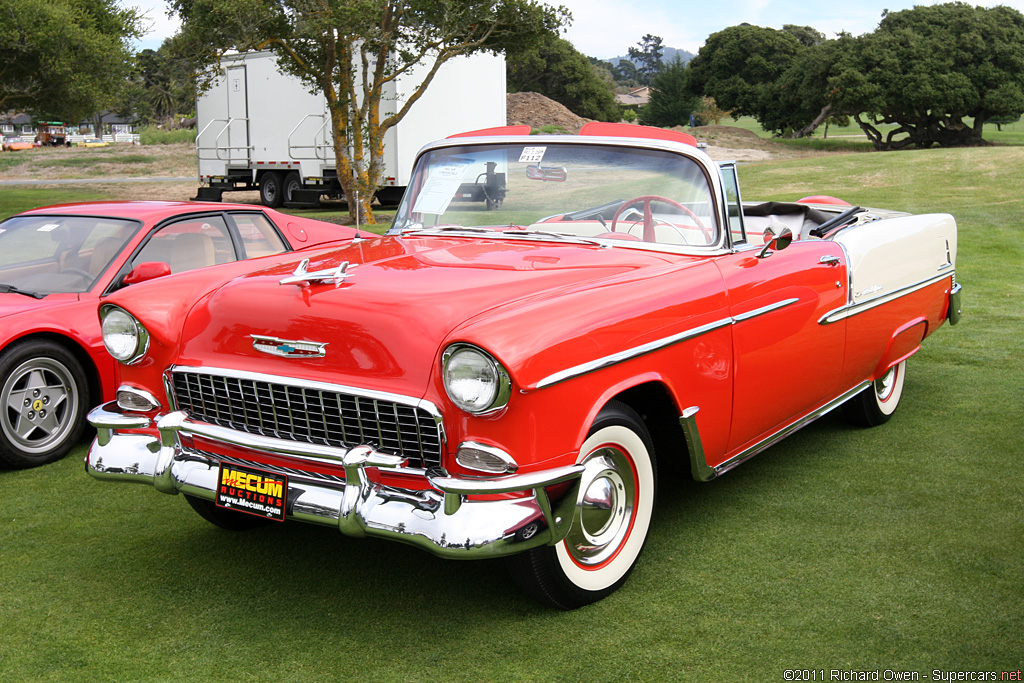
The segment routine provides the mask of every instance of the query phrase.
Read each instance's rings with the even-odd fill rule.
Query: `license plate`
[[[284,521],[288,486],[286,476],[272,472],[221,461],[218,478],[218,489],[215,501],[217,506],[276,521]]]

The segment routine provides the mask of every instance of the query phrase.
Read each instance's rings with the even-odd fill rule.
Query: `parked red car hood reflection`
[[[308,266],[309,273],[334,268],[344,261],[350,262],[344,281],[279,285],[295,269],[295,261],[229,281],[193,309],[184,327],[178,364],[218,366],[332,382],[415,396],[421,396],[442,346],[453,329],[478,314],[562,289],[568,291],[674,258],[644,252],[542,242],[438,238],[383,238],[316,255]],[[274,357],[254,348],[252,334],[290,341],[326,342],[325,357]]]
[[[0,294],[0,319],[8,316],[27,312],[31,312],[33,315],[40,314],[52,307],[79,301],[79,295],[72,293],[58,293],[50,294],[40,299],[19,294],[5,292]]]

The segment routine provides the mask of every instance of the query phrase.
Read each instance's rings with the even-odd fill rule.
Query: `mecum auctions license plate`
[[[277,521],[284,521],[287,495],[287,477],[276,473],[226,462],[221,462],[219,471],[217,495],[215,501],[217,506]]]

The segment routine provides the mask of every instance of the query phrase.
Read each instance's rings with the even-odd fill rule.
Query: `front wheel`
[[[33,467],[60,459],[77,443],[85,427],[85,416],[89,403],[88,383],[82,365],[72,353],[59,344],[44,340],[31,340],[14,345],[0,355],[0,376],[3,382],[0,393],[0,463],[15,468]]]
[[[568,536],[555,546],[542,546],[511,557],[508,561],[513,580],[528,594],[542,602],[561,609],[574,609],[601,599],[617,590],[627,579],[639,557],[646,539],[654,507],[656,469],[650,436],[640,417],[626,405],[613,401],[601,411],[581,449],[578,462],[585,466],[580,488],[580,499]]]
[[[844,416],[854,425],[864,427],[874,427],[887,422],[897,409],[901,398],[905,380],[906,360],[890,369],[863,391],[846,402],[843,406]]]

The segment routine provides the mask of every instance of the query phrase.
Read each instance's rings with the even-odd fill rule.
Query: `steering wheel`
[[[681,204],[671,199],[656,195],[646,195],[633,198],[624,202],[615,213],[611,223],[610,231],[615,233],[615,225],[627,208],[638,202],[643,202],[643,240],[647,242],[656,242],[655,227],[655,221],[651,207],[652,202],[665,203],[680,210],[694,220],[698,228],[702,230],[710,244],[713,239],[713,234],[693,211]],[[682,234],[678,226],[667,223],[678,230]]]
[[[70,267],[61,269],[59,274],[65,274],[65,273],[79,276],[86,282],[90,282],[95,279],[96,276],[83,269]]]

